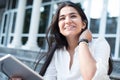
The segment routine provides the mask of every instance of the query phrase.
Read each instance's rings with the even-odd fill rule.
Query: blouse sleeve
[[[56,78],[57,72],[55,66],[55,57],[54,55],[48,67],[44,76],[44,80],[57,80],[57,76]]]
[[[109,76],[107,75],[108,69],[108,62],[110,54],[110,47],[108,43],[105,39],[106,38],[100,37],[102,38],[98,38],[98,40],[96,40],[94,47],[94,57],[96,61],[96,65],[97,69],[95,74],[92,80],[109,80]]]

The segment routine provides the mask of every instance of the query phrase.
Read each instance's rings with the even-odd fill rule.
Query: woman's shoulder
[[[102,36],[95,38],[92,39],[92,43],[95,45],[97,45],[108,46],[109,48],[109,44],[105,37],[100,37]]]
[[[66,49],[64,46],[63,48],[59,48],[55,50],[55,54],[62,53],[67,50]]]
[[[93,38],[92,41],[93,42],[97,43],[95,42],[99,43],[102,42],[106,42],[108,41],[104,38],[106,37],[95,37],[97,38]]]

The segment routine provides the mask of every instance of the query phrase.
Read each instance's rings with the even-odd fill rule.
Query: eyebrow
[[[76,12],[72,12],[70,13],[69,14],[69,15],[78,14]],[[64,17],[64,15],[60,15],[59,17]]]

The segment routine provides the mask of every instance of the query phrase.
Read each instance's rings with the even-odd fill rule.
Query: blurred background
[[[111,79],[116,80],[120,80],[120,0],[0,0],[0,57],[1,57],[7,54],[11,54],[15,56],[19,59],[24,63],[33,69],[35,61],[38,59],[38,55],[39,55],[41,51],[43,55],[45,51],[46,52],[48,46],[46,42],[45,36],[46,30],[50,23],[53,16],[54,15],[59,3],[63,1],[71,1],[76,3],[77,4],[81,5],[82,8],[86,14],[88,18],[89,23],[88,28],[92,31],[93,35],[93,37],[97,37],[101,36],[105,37],[109,44],[110,44],[111,50],[111,55],[113,62],[113,71],[111,75]],[[0,80],[7,80],[7,76],[5,76],[1,71],[0,76]],[[37,71],[39,71],[44,61],[43,59],[39,64]]]

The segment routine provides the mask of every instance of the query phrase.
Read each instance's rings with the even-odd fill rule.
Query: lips
[[[76,29],[75,28],[75,26],[67,26],[63,29],[70,30]]]

